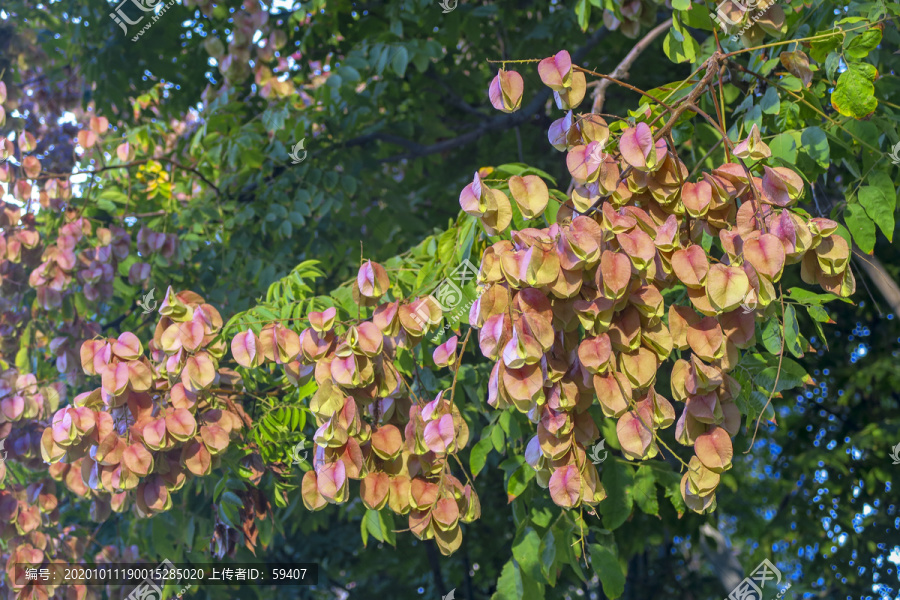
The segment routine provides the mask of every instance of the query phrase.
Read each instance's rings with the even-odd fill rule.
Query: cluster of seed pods
[[[777,286],[786,265],[800,263],[802,279],[843,297],[852,294],[856,286],[848,264],[851,250],[834,222],[793,208],[804,192],[803,179],[791,169],[764,165],[771,153],[755,130],[731,151],[734,160],[687,182],[688,168],[645,121],[625,128],[614,140],[600,115],[574,115],[571,110],[548,131],[551,145],[565,153],[573,189],[550,227],[522,229],[491,245],[483,255],[479,276],[484,291],[469,313],[484,356],[496,362],[490,379],[489,403],[496,408],[515,407],[537,425],[537,435],[527,444],[526,459],[558,505],[568,507],[599,502],[605,495],[592,462],[585,459],[585,448],[598,438],[598,429],[586,410],[597,399],[606,418],[616,419],[616,433],[624,456],[638,461],[658,454],[658,431],[675,424],[675,439],[695,450],[680,489],[688,507],[699,512],[713,509],[720,474],[731,466],[732,440],[741,426],[741,414],[735,402],[742,388],[731,375],[744,349],[754,346],[757,319],[780,318]],[[546,184],[538,176],[511,177],[504,188],[492,189],[477,175],[459,194],[462,210],[479,219],[489,235],[503,235],[512,223],[512,202],[526,220],[541,216],[550,198]],[[558,96],[579,96],[580,78],[565,50],[539,63],[539,76]],[[506,110],[521,103],[521,80],[504,71],[495,79],[499,109]],[[671,397],[683,405],[679,416],[672,403],[654,388],[658,373],[671,358]]]
[[[138,516],[147,516],[171,508],[172,494],[183,486],[189,476],[206,476],[213,470],[217,455],[227,450],[232,437],[238,434],[248,419],[240,407],[229,401],[229,395],[242,388],[238,374],[217,365],[228,348],[218,335],[223,323],[217,310],[192,291],[175,293],[170,287],[158,311],[162,315],[149,346],[150,358],[145,357],[142,344],[134,334],[126,332],[115,338],[87,340],[81,347],[81,364],[86,375],[101,375],[101,387],[75,396],[72,404],[56,411],[40,442],[44,462],[51,464],[51,476],[65,481],[75,494],[94,498],[97,512],[124,511],[130,498]]]
[[[7,342],[21,334],[21,324],[31,316],[21,309],[28,286],[36,291],[38,305],[45,311],[52,311],[57,319],[55,337],[48,347],[56,357],[57,368],[74,385],[81,382],[76,369],[79,343],[95,334],[97,326],[85,319],[75,319],[75,313],[84,316],[91,310],[82,304],[109,301],[114,295],[114,284],[120,264],[131,254],[132,235],[120,226],[97,227],[70,205],[71,187],[68,179],[60,179],[44,172],[39,155],[47,149],[41,148],[33,134],[23,131],[16,134],[16,144],[6,138],[0,142],[0,196],[9,191],[24,207],[4,202],[0,214],[0,304],[4,314],[0,318],[0,332]],[[142,226],[137,235],[137,248],[142,259],[129,267],[129,283],[137,285],[149,279],[151,271],[149,261],[168,263],[177,255],[177,235],[159,233]],[[109,129],[108,119],[93,115],[77,136],[79,145],[86,151],[97,146]],[[63,222],[55,232],[55,238],[42,240],[37,230],[35,213],[31,209],[34,195],[49,214],[60,214]],[[134,159],[134,149],[126,141],[115,150],[122,163]],[[6,89],[0,83],[0,104],[6,99]],[[0,105],[0,124],[5,113]]]
[[[360,307],[374,307],[371,318],[345,325],[336,322],[335,308],[308,314],[309,327],[298,334],[278,323],[265,326],[259,336],[249,330],[238,334],[232,342],[232,352],[237,362],[248,369],[259,365],[266,359],[282,366],[289,380],[299,386],[314,378],[318,386],[308,405],[317,422],[312,470],[305,473],[302,482],[302,497],[308,509],[317,510],[349,500],[349,480],[359,480],[361,501],[370,509],[379,510],[386,506],[399,515],[408,515],[410,530],[421,539],[434,539],[442,552],[448,555],[459,547],[462,536],[459,523],[477,519],[481,510],[475,491],[450,474],[449,456],[467,445],[468,427],[445,391],[427,403],[414,396],[395,365],[398,347],[413,349],[442,317],[442,310],[431,295],[408,302],[380,301],[391,288],[386,269],[368,260],[360,269],[354,292]]]
[[[27,579],[23,565],[46,568],[53,564],[71,564],[81,561],[87,538],[73,535],[77,529],[86,536],[86,530],[74,527],[60,527],[60,512],[55,481],[48,478],[31,483],[27,486],[16,484],[0,491],[0,535],[6,543],[6,552],[0,552],[0,559],[4,564],[6,577],[0,583],[0,593],[7,597],[25,600],[55,598],[86,599],[88,591],[86,585]]]
[[[43,429],[40,425],[59,404],[65,393],[65,386],[61,384],[40,385],[33,374],[21,374],[16,368],[9,368],[0,373],[0,438],[4,443],[0,465],[0,483],[4,484],[0,494],[0,539],[5,541],[6,551],[0,551],[0,564],[4,565],[7,576],[0,584],[0,593],[7,594],[13,593],[19,598],[46,598],[65,593],[74,598],[84,598],[87,590],[83,585],[63,586],[41,581],[27,581],[21,568],[22,563],[46,566],[52,561],[66,560],[74,562],[78,559],[76,546],[79,538],[71,536],[73,528],[60,528],[59,500],[56,482],[48,476],[27,484],[20,483],[18,478],[7,477],[7,471],[13,463],[35,471],[45,468],[40,456],[40,442]],[[95,506],[91,506],[91,515],[96,517]]]

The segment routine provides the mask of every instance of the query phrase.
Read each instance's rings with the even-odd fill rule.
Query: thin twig
[[[649,46],[660,34],[668,30],[672,24],[672,19],[669,18],[646,34],[628,53],[610,74],[611,78],[605,78],[599,82],[593,93],[592,113],[597,113],[601,111],[605,102],[605,98],[607,89],[613,82],[612,78],[621,79],[628,77],[628,72],[635,61]]]
[[[785,346],[785,320],[784,315],[785,311],[784,306],[784,299],[781,287],[779,285],[779,292],[781,303],[781,311],[782,315],[781,322],[782,328],[781,343],[781,347],[775,381],[766,403],[756,420],[756,425],[752,439],[748,449],[743,453],[746,454],[752,450],[757,435],[760,422],[776,391],[782,368]]]
[[[463,355],[468,341],[473,329],[470,327],[463,342],[462,346],[456,359],[456,363],[455,367],[454,376],[451,388],[451,393],[450,402],[452,405],[455,395],[455,389]]]

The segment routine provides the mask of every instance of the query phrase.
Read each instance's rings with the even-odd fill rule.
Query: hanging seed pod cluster
[[[367,508],[377,510],[387,507],[397,515],[408,515],[409,529],[420,539],[434,539],[442,553],[451,554],[463,541],[459,522],[471,522],[480,516],[480,503],[472,486],[463,484],[450,473],[449,456],[465,447],[469,437],[468,426],[446,391],[427,403],[414,396],[395,365],[398,347],[413,349],[442,318],[442,311],[431,295],[406,302],[396,300],[382,301],[392,286],[385,268],[368,260],[359,270],[354,295],[360,307],[374,307],[371,319],[342,324],[336,322],[336,308],[308,313],[309,326],[299,334],[279,324],[265,325],[259,337],[249,330],[235,336],[231,349],[238,363],[247,368],[258,366],[266,359],[282,366],[288,379],[299,387],[314,378],[318,387],[308,405],[316,420],[313,469],[304,474],[301,493],[306,508],[317,511],[331,504],[343,504],[349,499],[349,480],[360,480],[360,497]],[[456,363],[455,346],[452,357],[444,357],[445,364]]]
[[[632,460],[647,460],[659,454],[658,432],[675,424],[675,439],[695,451],[680,487],[687,506],[698,512],[713,509],[720,474],[732,466],[732,439],[741,427],[741,413],[735,402],[742,388],[731,374],[745,349],[755,346],[757,323],[763,318],[780,318],[779,282],[786,267],[798,263],[803,280],[840,296],[852,295],[856,285],[848,264],[851,250],[832,220],[811,217],[796,206],[804,192],[804,180],[792,169],[764,164],[770,153],[755,129],[730,152],[733,160],[688,181],[688,170],[661,134],[642,120],[613,136],[602,116],[569,112],[550,126],[549,142],[565,155],[573,186],[552,225],[511,231],[514,204],[525,219],[541,218],[550,198],[546,183],[534,175],[513,178],[493,189],[477,175],[459,194],[462,210],[480,220],[489,235],[503,237],[484,252],[478,277],[485,290],[470,311],[470,322],[479,329],[480,351],[495,364],[490,378],[489,403],[500,410],[512,405],[536,424],[538,430],[527,446],[526,459],[558,505],[568,507],[600,502],[606,496],[594,465],[586,457],[585,447],[597,441],[599,432],[587,409],[597,401],[605,417],[613,420],[623,455]],[[538,72],[561,108],[576,107],[583,97],[584,75],[573,67],[567,51],[539,62]],[[671,368],[671,390],[655,390],[658,372]],[[505,110],[521,102],[505,93],[501,105]],[[516,78],[505,71],[497,86]]]
[[[170,509],[173,493],[181,488],[189,476],[207,476],[215,466],[216,456],[224,452],[244,425],[244,411],[233,403],[226,407],[225,396],[242,386],[236,372],[217,367],[227,348],[218,336],[223,323],[217,310],[192,291],[175,293],[170,287],[158,310],[162,316],[150,345],[150,359],[144,356],[143,345],[133,333],[126,332],[115,338],[86,340],[81,348],[81,365],[87,375],[101,375],[102,387],[75,396],[72,404],[58,410],[43,433],[41,452],[45,462],[51,464],[51,476],[64,481],[75,494],[93,497],[99,511],[123,511],[132,499],[138,516],[146,516]]]

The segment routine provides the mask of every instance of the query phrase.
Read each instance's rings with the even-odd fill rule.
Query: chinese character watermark
[[[439,5],[443,10],[442,12],[445,14],[451,12],[456,8],[458,4],[458,0],[440,0]]]
[[[731,592],[726,600],[763,600],[763,591],[770,580],[774,580],[770,589],[780,584],[782,576],[780,572],[768,559],[764,559],[756,568],[750,576],[746,578]],[[776,598],[781,598],[787,590],[792,586],[789,582],[787,585],[778,592]]]

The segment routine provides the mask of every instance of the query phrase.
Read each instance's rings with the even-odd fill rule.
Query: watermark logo
[[[167,581],[163,580],[159,586],[155,582],[156,579],[163,579],[158,573],[162,572],[175,571],[175,565],[167,559],[164,559],[161,564],[149,573],[156,576],[154,577],[149,576],[127,596],[126,600],[152,600],[158,598],[163,598],[163,591],[160,585],[164,586]]]
[[[478,269],[473,263],[466,259],[461,263],[449,277],[445,278],[437,288],[433,296],[445,317],[449,316],[443,329],[448,329],[452,323],[461,319],[463,314],[467,312],[480,294],[463,306],[463,300],[466,294],[463,288],[477,277]],[[412,316],[420,326],[427,329],[428,308],[423,303]],[[434,338],[440,333],[436,332]]]
[[[768,582],[774,579],[774,583],[770,586],[770,589],[780,584],[782,576],[781,572],[767,559],[764,559],[756,568],[750,576],[746,578],[731,592],[726,600],[763,600],[763,590]],[[787,585],[778,592],[776,598],[781,598],[787,590],[792,586],[789,582]]]
[[[605,461],[608,455],[608,451],[605,450],[605,440],[601,440],[600,442],[592,447],[589,457],[594,465],[599,464]],[[601,450],[603,452],[603,456],[601,458],[599,454]]]
[[[439,5],[443,10],[442,12],[445,14],[451,12],[456,8],[458,4],[458,0],[440,0]]]
[[[895,465],[900,464],[900,442],[894,446],[890,455],[893,461],[892,464]],[[2,448],[2,442],[0,442],[0,448]]]
[[[443,596],[442,596],[441,600],[455,600],[455,588],[453,588],[449,593]]]
[[[599,164],[601,164],[605,162],[607,155],[605,151],[605,143],[598,143],[593,149],[589,155],[589,160]]]
[[[157,306],[157,302],[153,299],[155,288],[152,288],[149,293],[143,296],[142,300],[137,302],[137,305],[143,310],[143,314],[148,314],[154,311]]]
[[[303,449],[303,442],[299,442],[292,448],[292,464],[297,465],[301,464],[301,461],[305,461],[308,455],[308,451]],[[301,455],[301,450],[303,451]]]
[[[142,28],[132,39],[133,43],[154,24],[162,15],[167,10],[176,3],[176,0],[172,0],[166,4],[161,4],[161,0],[124,0],[118,4],[114,10],[109,16],[116,24],[120,26],[125,34],[128,35],[128,25],[135,25],[143,21],[145,15],[141,15],[137,20],[131,20],[123,10],[123,6],[130,2],[144,13],[154,12],[160,6],[161,10],[151,17],[151,22],[145,24]]]
[[[8,453],[5,450],[4,446],[6,439],[5,437],[4,439],[0,439],[0,451],[3,451],[2,458],[0,458],[0,463],[1,463],[5,462]]]
[[[754,311],[758,308],[758,300],[754,299],[752,301],[741,303],[740,307],[744,314],[748,314]]]
[[[716,13],[709,13],[714,22],[726,33],[731,29],[738,26],[746,13],[758,7],[761,8],[751,16],[749,22],[735,34],[731,36],[731,41],[737,41],[739,37],[757,21],[761,18],[765,11],[760,5],[763,4],[762,0],[723,0],[716,6]],[[734,8],[740,11],[740,15],[737,21],[732,20],[730,16]]]
[[[900,165],[900,142],[899,142],[892,147],[892,152],[888,154],[892,163],[896,165]]]
[[[289,154],[292,160],[292,164],[298,164],[302,162],[307,156],[307,152],[304,148],[305,138],[302,138],[298,143],[293,146],[292,150]],[[302,150],[302,156],[299,155]]]
[[[116,6],[115,11],[109,15],[113,20],[117,24],[122,28],[123,32],[127,35],[128,31],[127,25],[135,25],[142,21],[144,17],[143,15],[133,22],[123,11],[121,7],[130,1],[142,11],[147,12],[152,12],[160,0],[124,0]]]

